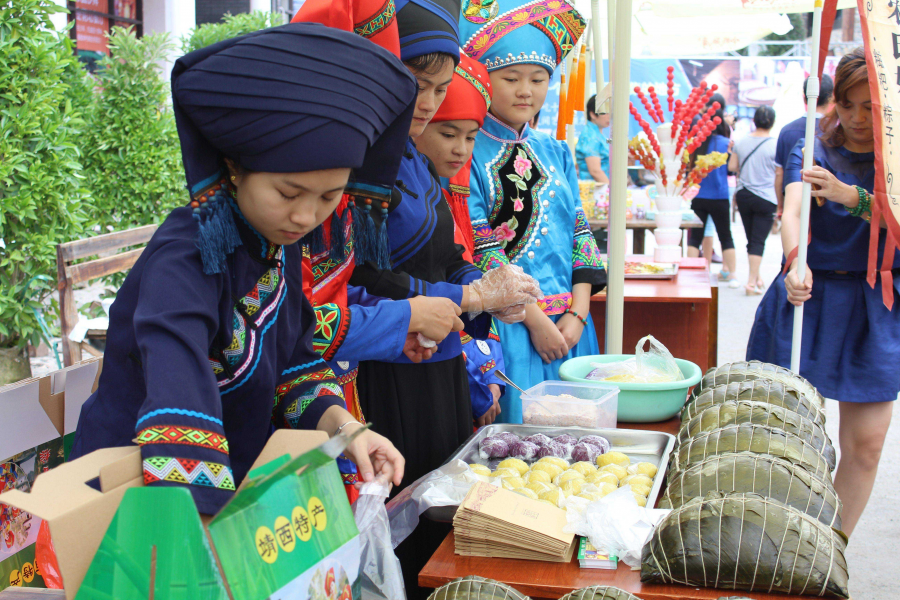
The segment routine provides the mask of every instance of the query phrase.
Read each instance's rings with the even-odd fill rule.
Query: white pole
[[[615,56],[611,57],[612,105],[612,141],[610,175],[610,196],[608,242],[608,266],[606,348],[607,354],[622,354],[623,340],[624,288],[624,272],[626,233],[627,164],[628,152],[627,148],[629,115],[628,110],[630,79],[632,0],[618,0],[616,9],[615,34]]]
[[[607,55],[610,71],[610,80],[612,80],[612,71],[614,44],[615,38],[614,32],[617,26],[616,15],[616,0],[606,0],[607,6],[607,22],[608,26],[607,37]],[[611,112],[608,103],[605,111]],[[598,94],[601,90],[598,86]],[[630,39],[630,28],[629,30],[629,41]],[[630,47],[628,53],[630,58]],[[632,5],[629,1],[629,7]]]
[[[594,46],[589,45],[593,43],[593,26],[591,23],[591,29],[588,31],[586,41],[587,46],[585,56],[586,63],[585,74],[585,93],[584,97],[586,102],[592,96],[591,87],[591,82],[592,54]],[[585,113],[586,121],[587,119],[587,114]]]
[[[603,61],[602,30],[599,15],[600,13],[599,0],[591,0],[591,7],[592,15],[591,22],[592,48],[596,82],[596,93],[599,94],[602,90],[605,84],[603,65]],[[590,98],[590,93],[585,97]],[[600,107],[597,107],[598,113]],[[590,78],[588,73],[588,81]],[[608,2],[613,0],[607,0]]]
[[[803,170],[811,169],[813,160],[816,120],[816,107],[819,91],[818,68],[823,0],[815,0],[812,30],[812,47],[810,61],[810,74],[807,85],[807,117],[805,133],[805,144]],[[801,282],[805,281],[807,265],[807,249],[811,202],[811,183],[803,182],[802,192],[797,261],[797,276]],[[794,308],[794,316],[792,338],[791,371],[800,373],[800,363],[803,323],[803,304]]]

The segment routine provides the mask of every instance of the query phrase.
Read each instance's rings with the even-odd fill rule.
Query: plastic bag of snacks
[[[593,363],[596,368],[587,375],[587,379],[603,381],[637,383],[656,383],[681,381],[684,377],[674,358],[664,345],[655,339],[651,334],[640,340],[637,345],[635,356],[627,360],[609,363]],[[649,340],[650,346],[649,350],[645,351],[644,346]]]
[[[390,525],[385,505],[385,501],[389,494],[391,484],[376,480],[362,485],[358,499],[352,506],[355,520],[360,533],[361,542],[360,575],[363,600],[405,600],[406,596],[401,566],[393,550]]]

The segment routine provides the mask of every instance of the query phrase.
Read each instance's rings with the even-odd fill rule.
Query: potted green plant
[[[42,336],[40,314],[56,308],[52,296],[56,271],[56,243],[81,237],[86,219],[83,206],[89,197],[83,183],[77,146],[82,121],[73,100],[83,82],[84,75],[74,56],[68,32],[56,32],[50,19],[51,14],[63,10],[48,0],[17,0],[11,3],[0,3],[0,385],[30,376],[30,366],[25,349],[29,342],[36,345]]]

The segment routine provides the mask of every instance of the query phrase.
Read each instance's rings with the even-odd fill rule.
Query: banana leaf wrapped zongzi
[[[673,452],[672,471],[686,470],[689,466],[701,462],[710,456],[730,452],[750,452],[781,457],[801,466],[820,479],[831,481],[831,472],[834,467],[811,445],[797,435],[778,429],[761,425],[749,424],[728,426],[704,433],[689,439],[679,446],[677,452]]]
[[[790,370],[773,364],[756,361],[740,361],[711,368],[706,372],[698,385],[694,388],[693,395],[697,395],[708,388],[730,383],[763,379],[782,383],[798,391],[823,409],[825,405],[824,399],[809,381]]]
[[[682,424],[686,423],[711,406],[730,401],[742,401],[763,402],[783,407],[811,420],[823,427],[825,423],[825,412],[800,392],[782,383],[761,379],[749,381],[731,383],[709,388],[689,400],[682,410]]]
[[[821,426],[795,412],[776,405],[762,402],[742,401],[728,401],[708,407],[682,427],[677,438],[679,444],[696,435],[733,424],[753,423],[781,429],[797,435],[805,440],[820,452],[826,459],[830,465],[834,465],[836,460],[836,452],[827,434]]]
[[[558,600],[641,600],[637,596],[615,587],[607,586],[592,586],[573,591]]]
[[[675,474],[669,475],[667,487],[658,504],[659,508],[678,508],[694,498],[703,497],[710,492],[739,493],[756,493],[783,502],[816,518],[823,523],[837,529],[841,528],[840,512],[842,505],[830,482],[818,479],[802,467],[777,457],[744,452],[714,455]]]
[[[532,600],[513,588],[497,581],[473,575],[469,575],[452,581],[437,589],[429,596],[427,600]]]
[[[696,498],[671,512],[660,523],[643,549],[641,582],[671,583],[738,590],[824,596],[834,598],[848,598],[848,571],[845,556],[847,537],[803,512],[771,498],[749,494],[711,494],[703,498]]]

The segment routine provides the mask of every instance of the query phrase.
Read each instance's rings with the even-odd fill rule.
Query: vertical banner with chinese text
[[[870,246],[868,282],[874,287],[877,271],[881,271],[884,303],[890,309],[893,303],[893,291],[891,271],[894,251],[900,238],[900,184],[894,180],[900,168],[900,140],[896,139],[894,116],[900,108],[900,0],[858,0],[861,26],[865,44],[871,94],[874,135],[875,166],[876,170],[872,214],[872,234]],[[877,256],[881,216],[888,225],[888,237],[884,252],[885,262],[877,266]]]

